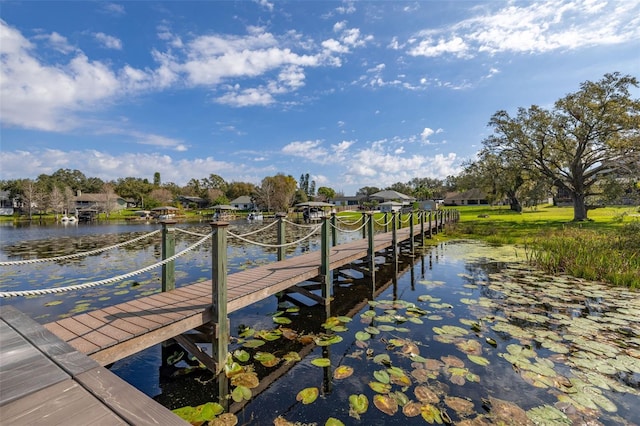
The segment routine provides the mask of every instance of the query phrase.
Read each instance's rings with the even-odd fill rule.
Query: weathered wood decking
[[[187,424],[167,409],[142,393],[91,359],[75,350],[24,314],[9,306],[1,306],[0,311],[0,400],[0,424],[7,425],[181,425]]]
[[[210,323],[214,319],[211,312],[212,300],[212,282],[208,280],[90,312],[59,320],[43,325],[50,331],[82,353],[87,355],[104,366],[203,325]],[[227,280],[227,312],[230,313],[320,275],[321,254],[317,251],[228,275]],[[332,271],[367,256],[369,245],[367,238],[330,248],[329,265]],[[393,246],[393,232],[376,234],[373,243],[374,253]],[[400,243],[421,234],[420,226],[414,226],[412,236],[409,228],[396,229],[396,242]],[[437,231],[437,223],[433,224],[428,224]],[[425,233],[430,235],[432,230],[425,229]]]

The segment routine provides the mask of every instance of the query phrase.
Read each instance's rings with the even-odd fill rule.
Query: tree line
[[[571,202],[574,209],[574,220],[586,220],[589,206],[623,200],[632,203],[640,203],[640,100],[632,98],[630,89],[639,87],[636,77],[614,73],[606,74],[600,81],[582,83],[579,90],[561,97],[549,110],[533,104],[529,108],[520,107],[514,116],[503,110],[496,112],[488,121],[493,133],[482,142],[482,147],[475,160],[467,162],[461,174],[444,179],[417,177],[405,183],[399,182],[384,188],[366,186],[359,189],[355,195],[371,207],[368,196],[383,189],[391,189],[424,200],[445,198],[447,192],[480,188],[491,203],[507,202],[514,211],[521,211],[524,205],[534,205],[551,196]],[[266,177],[258,185],[248,182],[227,182],[220,176],[213,173],[204,178],[193,178],[184,186],[161,182],[160,173],[156,172],[151,183],[146,178],[128,177],[106,182],[96,177],[87,177],[78,170],[60,169],[51,175],[41,174],[36,180],[26,179],[0,181],[0,188],[9,192],[11,198],[19,198],[31,215],[31,206],[56,212],[70,210],[76,193],[104,193],[107,200],[117,194],[122,198],[134,200],[139,207],[150,208],[173,203],[179,196],[200,197],[211,205],[224,204],[242,195],[250,196],[259,209],[270,211],[285,211],[293,205],[310,199],[328,201],[343,195],[328,187],[317,187],[308,174],[302,174],[297,182],[293,176],[282,173]]]

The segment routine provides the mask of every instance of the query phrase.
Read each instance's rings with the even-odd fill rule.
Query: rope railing
[[[278,244],[272,244],[262,243],[244,238],[243,236],[235,234],[229,231],[228,232],[229,236],[236,238],[242,241],[257,245],[262,247],[273,248],[287,247],[298,244],[308,239],[316,233],[320,228],[321,230],[322,225],[316,225],[314,229],[310,233],[303,237],[297,240],[288,243]]]
[[[310,224],[301,224],[290,221],[286,219],[283,219],[283,222],[298,228],[314,228],[318,226],[320,225]]]
[[[374,222],[380,226],[386,226],[392,223],[393,219],[395,218],[391,214],[387,222],[386,223],[383,221],[379,221],[374,219]]]
[[[359,223],[362,219],[363,218],[359,218],[356,220],[351,222],[340,218],[339,216],[336,216],[336,219],[338,223],[343,224],[347,226],[353,226]]]
[[[57,261],[62,260],[66,260],[90,255],[99,253],[121,247],[136,242],[154,235],[160,232],[160,230],[156,230],[142,236],[120,243],[110,246],[85,252],[83,252],[66,255],[48,258],[29,259],[17,261],[6,261],[0,262],[0,266],[10,266]]]
[[[174,255],[152,265],[128,273],[105,279],[82,284],[74,285],[63,287],[31,290],[0,292],[0,298],[6,298],[24,296],[31,296],[52,294],[84,289],[121,281],[128,278],[147,272],[170,262],[184,255],[190,251],[203,244],[207,239],[211,238],[212,232],[191,246]]]
[[[353,233],[358,232],[367,225],[369,218],[367,218],[363,223],[361,226],[352,230],[345,229],[335,225],[333,223],[329,222],[330,226],[335,229],[339,230],[340,232],[347,233]],[[340,223],[344,224],[344,221]],[[357,223],[356,221],[354,224]]]

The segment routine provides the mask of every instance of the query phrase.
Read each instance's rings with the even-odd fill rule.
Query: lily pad
[[[386,414],[392,416],[396,414],[398,410],[398,406],[397,401],[393,398],[387,395],[383,395],[377,394],[373,398],[374,405],[381,411]]]
[[[333,375],[334,379],[342,379],[350,377],[353,373],[354,371],[353,367],[342,365],[335,369],[335,370]]]
[[[329,367],[331,364],[331,362],[329,358],[317,358],[313,360],[310,363],[318,367]]]
[[[319,395],[319,389],[316,387],[310,387],[302,390],[296,395],[296,400],[301,402],[306,405],[312,403],[316,400]]]

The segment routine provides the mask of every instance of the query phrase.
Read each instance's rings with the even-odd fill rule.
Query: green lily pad
[[[329,367],[331,364],[331,362],[329,358],[317,358],[311,361],[311,362],[314,366],[321,367]]]
[[[316,400],[319,395],[319,389],[316,387],[310,387],[302,390],[296,395],[296,400],[301,402],[306,405],[312,403]]]

